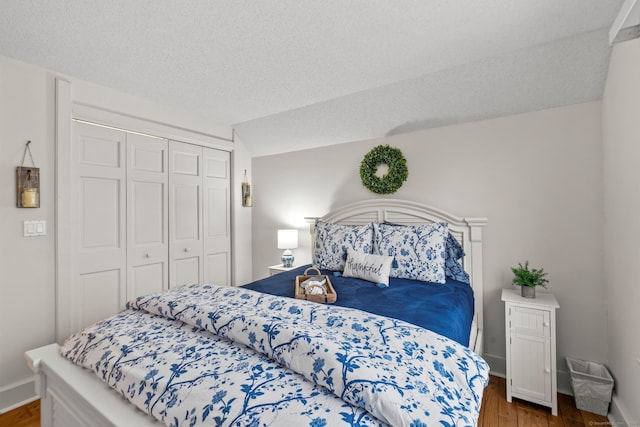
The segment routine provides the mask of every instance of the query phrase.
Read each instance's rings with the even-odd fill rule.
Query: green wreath
[[[406,160],[400,150],[386,145],[380,145],[375,147],[365,155],[361,163],[360,171],[360,175],[363,185],[373,192],[380,194],[390,194],[396,192],[408,178],[408,169],[406,164]],[[380,165],[386,165],[388,166],[388,173],[382,177],[377,176],[376,174]]]

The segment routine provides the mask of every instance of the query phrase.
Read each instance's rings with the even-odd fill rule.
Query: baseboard
[[[614,395],[611,402],[610,409],[608,416],[609,421],[612,426],[629,427],[635,427],[640,426],[640,420],[632,421],[628,415],[628,413],[620,402],[618,398]]]
[[[482,356],[489,365],[490,367],[490,374],[498,377],[505,378],[506,376],[506,361],[504,356],[499,356],[486,353],[483,353]]]
[[[38,399],[38,397],[35,391],[34,379],[30,377],[30,379],[7,386],[0,389],[0,414],[7,412]]]
[[[573,396],[573,391],[570,384],[570,372],[562,370],[557,370],[557,386],[558,392],[564,394],[568,395]]]
[[[482,357],[486,360],[490,367],[490,374],[502,378],[506,378],[506,360],[504,356],[495,355],[483,353]],[[568,371],[561,370],[557,370],[557,388],[559,393],[570,395],[574,395],[573,394],[570,384],[570,375]]]

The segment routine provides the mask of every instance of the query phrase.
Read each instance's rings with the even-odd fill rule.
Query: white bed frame
[[[107,426],[130,427],[157,426],[161,424],[132,405],[96,377],[92,372],[79,367],[60,355],[57,343],[25,352],[27,361],[35,375],[37,392],[41,400],[41,427],[80,427],[91,426],[100,427]],[[387,199],[374,199],[350,204],[335,210],[319,219],[344,224],[362,224],[387,221],[397,224],[416,224],[445,221],[449,223],[449,230],[461,243],[465,251],[464,268],[470,275],[475,297],[475,317],[471,335],[470,348],[481,355],[483,346],[482,229],[487,222],[486,218],[460,218],[434,208],[407,201]],[[310,222],[315,223],[315,218],[309,218]]]
[[[470,335],[469,346],[472,350],[481,355],[483,350],[483,292],[482,229],[487,223],[487,218],[461,218],[430,206],[408,201],[392,199],[375,199],[352,203],[334,210],[322,217],[308,217],[312,239],[315,236],[314,226],[317,219],[338,224],[361,225],[373,222],[387,222],[395,224],[410,225],[440,222],[447,222],[451,233],[461,244],[465,252],[464,263],[464,270],[469,273],[474,294],[475,304],[474,317]]]

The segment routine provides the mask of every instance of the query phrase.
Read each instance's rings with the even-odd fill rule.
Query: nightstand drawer
[[[510,321],[510,329],[517,334],[525,334],[542,337],[551,337],[551,332],[550,328],[551,324],[551,311],[515,306],[510,307],[511,312],[509,317]]]

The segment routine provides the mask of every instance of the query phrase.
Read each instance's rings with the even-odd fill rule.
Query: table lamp
[[[294,249],[298,247],[298,230],[292,229],[283,229],[277,231],[277,247],[280,249],[284,249],[284,251],[281,258],[283,266],[284,267],[288,268],[292,267],[294,259],[291,249]]]

